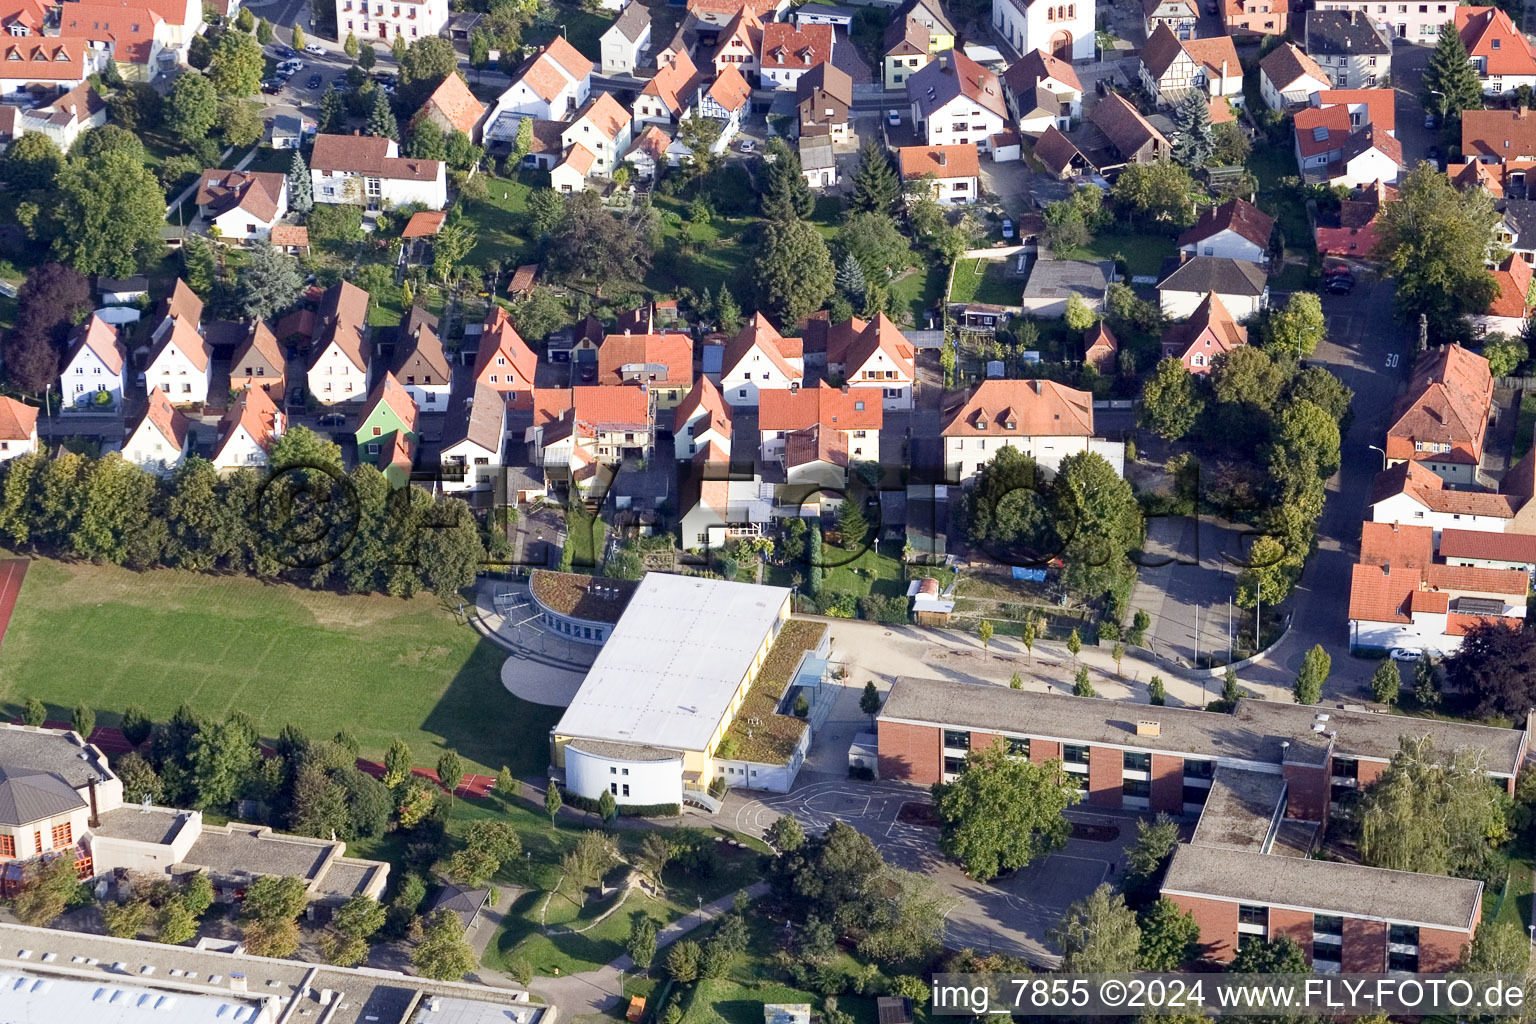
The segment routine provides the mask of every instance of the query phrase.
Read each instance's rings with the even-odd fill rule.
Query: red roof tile
[[[178,410],[172,404],[162,389],[157,384],[148,393],[148,405],[139,425],[147,421],[179,452],[184,450],[190,421]],[[128,431],[128,437],[137,430],[138,425]]]
[[[1297,112],[1294,119],[1295,136],[1302,157],[1311,157],[1334,150],[1342,150],[1351,130],[1351,122],[1347,108],[1339,105],[1326,108],[1309,108]]]
[[[12,398],[0,396],[0,440],[13,441],[30,441],[35,430],[39,411],[36,407],[29,406]]]
[[[1092,395],[1049,380],[1027,380],[986,380],[967,392],[952,397],[945,407],[941,435],[946,437],[1026,436],[1093,436]]]
[[[445,222],[447,214],[443,211],[418,211],[411,216],[402,232],[401,237],[406,239],[435,236],[440,232]]]
[[[759,392],[758,425],[760,431],[787,431],[807,429],[818,424],[843,430],[880,430],[883,424],[883,403],[857,388],[839,389],[822,383],[819,387],[794,389],[764,389]]]
[[[615,385],[645,379],[651,374],[657,374],[653,382],[656,386],[681,387],[688,385],[692,378],[693,351],[691,337],[678,331],[658,334],[615,334],[606,336],[599,348],[598,355],[599,368],[598,379],[600,384]]]
[[[1536,75],[1536,57],[1530,45],[1515,27],[1508,14],[1494,7],[1457,6],[1455,10],[1455,24],[1469,55],[1475,60],[1483,61],[1488,76],[1518,75]]]
[[[700,421],[701,426],[692,433],[697,436],[711,428],[728,439],[732,433],[732,414],[730,406],[726,403],[715,384],[701,375],[674,413],[674,432],[681,433],[689,419],[702,409],[705,415]]]
[[[1453,343],[1422,355],[1414,365],[1407,391],[1397,401],[1385,444],[1388,459],[1425,460],[1479,463],[1488,420],[1493,387],[1487,360]],[[1451,444],[1451,451],[1440,452],[1417,450],[1416,443]]]
[[[502,307],[494,305],[482,333],[473,376],[476,381],[488,384],[499,391],[525,390],[533,388],[537,364],[537,356],[521,338]],[[493,383],[488,379],[494,373],[499,379]],[[497,365],[494,360],[499,357],[505,361]],[[513,371],[517,374],[517,380],[510,379]]]
[[[1431,527],[1389,523],[1365,522],[1362,527],[1360,564],[1365,564],[1423,568],[1433,563],[1434,531]]]
[[[1313,96],[1314,104],[1320,108],[1336,104],[1353,105],[1364,105],[1367,109],[1367,121],[1389,133],[1395,131],[1395,90],[1388,88],[1376,89],[1335,89],[1321,90]]]
[[[1518,319],[1524,319],[1529,309],[1528,298],[1532,281],[1532,269],[1521,256],[1511,255],[1491,274],[1499,286],[1499,291],[1487,309],[1488,315]]]
[[[930,173],[941,179],[979,176],[979,159],[975,145],[939,145],[935,146],[912,146],[900,147],[897,152],[901,176],[904,180],[917,180]]]
[[[1261,248],[1267,247],[1273,228],[1274,220],[1256,207],[1242,199],[1234,199],[1215,207],[1204,210],[1194,226],[1183,233],[1177,241],[1180,246],[1195,244],[1226,230],[1230,230]]]
[[[423,104],[418,116],[437,114],[444,122],[470,136],[485,113],[486,106],[476,99],[462,77],[456,72],[447,76]]]
[[[831,59],[834,42],[834,31],[832,25],[808,24],[798,28],[787,22],[776,22],[763,25],[759,54],[760,63],[764,68],[805,69]]]
[[[1536,535],[1501,533],[1446,528],[1441,531],[1439,547],[1440,557],[1444,559],[1461,558],[1531,562],[1536,564]]]

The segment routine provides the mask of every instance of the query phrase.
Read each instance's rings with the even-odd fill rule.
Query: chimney
[[[232,972],[229,977],[232,991],[238,993],[243,993],[248,991],[247,978],[243,972]]]
[[[1141,719],[1136,720],[1136,735],[1141,736],[1149,736],[1156,737],[1160,736],[1160,724],[1157,720]]]
[[[947,166],[947,154],[941,150],[937,154],[937,161],[940,166]]]
[[[87,822],[90,828],[95,829],[99,827],[99,817],[97,795],[97,779],[93,773],[88,780],[88,786],[90,810],[90,816]]]
[[[1039,395],[1043,393],[1041,380],[1038,378],[1032,379],[1032,387],[1036,395]]]
[[[1390,576],[1391,572],[1391,566],[1390,562],[1384,562],[1381,567],[1384,575]]]
[[[949,61],[947,53],[940,53],[937,59],[941,71],[947,73],[949,70]]]
[[[1226,92],[1229,63],[1227,59],[1223,59],[1221,66],[1220,78],[1219,83],[1220,95],[1224,96]]]

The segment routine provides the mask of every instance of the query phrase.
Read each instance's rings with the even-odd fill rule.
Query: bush
[[[873,781],[875,777],[873,769],[864,765],[859,765],[855,766],[850,766],[848,770],[848,777],[854,779],[864,781]]]
[[[859,599],[858,604],[860,617],[872,621],[890,624],[905,624],[908,620],[907,601],[905,597],[893,595],[885,596],[871,594]]]
[[[637,817],[676,817],[680,815],[680,806],[676,803],[648,805],[622,804],[618,806],[618,816]],[[565,804],[578,809],[596,814],[600,813],[598,800],[587,798],[563,788],[561,792]]]

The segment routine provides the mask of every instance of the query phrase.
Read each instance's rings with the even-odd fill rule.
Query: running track
[[[2,641],[19,596],[20,591],[29,565],[29,560],[22,558],[0,560],[0,641]]]

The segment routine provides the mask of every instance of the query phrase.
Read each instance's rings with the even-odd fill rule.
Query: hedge
[[[617,804],[618,816],[633,817],[678,817],[681,813],[680,805],[675,803],[649,805]],[[600,815],[599,800],[582,796],[562,787],[561,792],[565,805]]]

